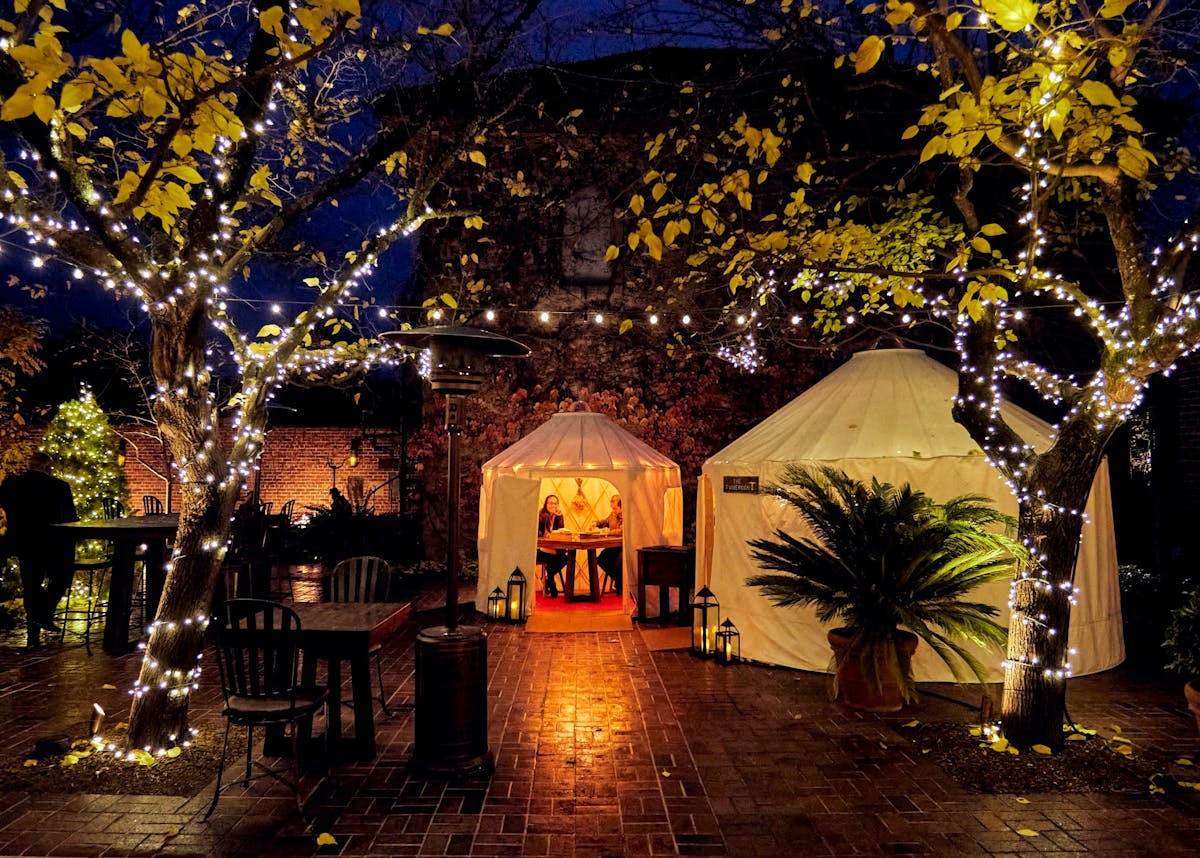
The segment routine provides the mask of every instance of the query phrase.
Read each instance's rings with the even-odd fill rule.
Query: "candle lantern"
[[[728,617],[721,623],[720,628],[716,633],[716,642],[715,653],[717,662],[723,665],[730,665],[740,661],[740,633]]]
[[[489,618],[496,620],[504,618],[504,608],[505,596],[499,587],[496,587],[488,597],[487,606],[487,614]]]
[[[507,618],[510,622],[525,623],[525,606],[527,582],[525,576],[518,567],[513,570],[507,582]]]
[[[719,604],[713,593],[705,586],[695,593],[694,600],[691,604],[692,616],[691,650],[693,654],[702,657],[709,657],[713,655],[716,642]]]

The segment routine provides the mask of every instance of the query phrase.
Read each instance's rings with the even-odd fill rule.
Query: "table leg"
[[[374,702],[371,685],[370,655],[366,649],[355,653],[350,659],[352,694],[354,709],[355,741],[360,759],[365,760],[372,759],[376,754],[376,742],[373,709]]]
[[[133,586],[133,573],[136,545],[130,540],[114,540],[113,566],[110,580],[108,605],[106,613],[102,647],[106,653],[117,655],[123,654],[129,651],[129,627]]]
[[[646,587],[644,575],[640,569],[637,586],[637,617],[638,621],[645,621]]]
[[[575,549],[567,551],[569,559],[567,565],[564,569],[564,586],[565,584],[564,597],[565,601],[569,603],[575,601],[574,591],[576,560],[577,553]]]
[[[600,602],[598,569],[597,550],[590,547],[587,551],[590,596],[592,602]]]
[[[335,654],[331,654],[328,660],[327,669],[327,686],[329,693],[327,719],[327,742],[332,754],[336,753],[342,737],[341,710],[341,661]]]
[[[147,547],[144,560],[145,564],[145,612],[147,623],[155,617],[165,581],[165,565],[166,543],[152,538],[146,543]]]

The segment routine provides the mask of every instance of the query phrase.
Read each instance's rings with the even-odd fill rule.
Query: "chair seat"
[[[249,698],[230,694],[228,701],[229,705],[223,710],[223,715],[236,723],[250,723],[254,724],[293,720],[317,711],[325,702],[329,692],[324,689],[301,689],[295,695],[294,702],[291,694],[274,698]]]

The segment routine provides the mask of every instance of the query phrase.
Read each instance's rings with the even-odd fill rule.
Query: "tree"
[[[1196,96],[1195,8],[1169,2],[992,0],[953,3],[891,2],[841,10],[783,1],[781,27],[765,31],[762,44],[782,46],[774,106],[758,115],[744,115],[713,138],[684,125],[648,142],[647,193],[634,196],[628,247],[655,255],[673,247],[688,251],[692,283],[721,277],[730,292],[729,334],[760,337],[783,317],[804,310],[818,334],[837,335],[875,319],[910,329],[923,317],[952,329],[959,358],[959,393],[953,412],[1005,478],[1019,501],[1019,537],[1032,553],[1015,574],[1001,719],[1004,734],[1014,745],[1062,747],[1071,606],[1079,596],[1072,579],[1085,502],[1109,437],[1138,406],[1148,381],[1200,345],[1196,282],[1187,267],[1200,239],[1184,222],[1191,158],[1183,143],[1194,132],[1195,112],[1181,107]],[[868,138],[831,139],[825,118],[807,110],[801,64],[787,65],[789,47],[815,25],[841,45],[833,64],[850,80],[885,88],[890,110]],[[999,416],[1006,379],[1020,379],[1060,409],[1055,438],[1049,449],[1036,450]],[[847,101],[851,117],[881,103],[865,93]],[[678,171],[679,161],[703,165],[697,173]],[[878,140],[891,126],[898,132],[887,146]]]
[[[107,416],[97,403],[90,390],[83,389],[78,399],[63,403],[48,426],[41,445],[51,460],[55,475],[65,480],[71,485],[76,511],[81,519],[104,519],[104,501],[118,501],[128,509],[128,490],[123,470],[118,463],[118,437],[111,427]]]
[[[39,355],[43,330],[41,323],[10,308],[0,308],[0,478],[23,469],[30,445],[19,440],[16,431],[25,422],[22,410],[21,382],[25,379],[33,376],[45,366]]]
[[[442,177],[459,162],[477,165],[476,180],[485,175],[489,137],[511,105],[488,106],[488,78],[512,60],[519,37],[539,6],[538,0],[493,4],[382,4],[375,20],[361,13],[358,0],[253,0],[160,4],[16,0],[14,17],[0,22],[0,124],[4,135],[24,148],[0,173],[0,196],[7,219],[30,235],[39,264],[65,263],[74,276],[143,306],[150,322],[150,365],[156,388],[151,411],[170,449],[182,496],[176,546],[134,694],[128,737],[132,748],[162,750],[187,734],[187,697],[195,683],[211,594],[228,541],[232,507],[261,450],[267,403],[285,379],[312,372],[357,371],[380,360],[368,336],[357,333],[368,278],[387,252],[430,221],[461,216],[474,229],[486,226],[481,213],[459,209]],[[209,339],[214,330],[237,363],[239,389],[228,404],[216,400]],[[263,325],[241,309],[271,288],[287,291],[287,323]],[[222,438],[218,408],[233,408],[231,436]],[[343,217],[339,199],[356,209]]]

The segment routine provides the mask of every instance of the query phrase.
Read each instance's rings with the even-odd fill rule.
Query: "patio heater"
[[[446,325],[383,333],[380,338],[406,348],[431,350],[430,387],[446,397],[445,429],[448,435],[448,477],[446,594],[445,625],[426,628],[417,636],[415,658],[415,729],[412,765],[416,771],[429,774],[461,775],[493,767],[487,736],[487,662],[486,639],[480,626],[459,626],[457,585],[460,570],[461,526],[460,442],[463,399],[482,388],[491,357],[527,357],[529,349],[515,340],[487,331],[456,325]]]

